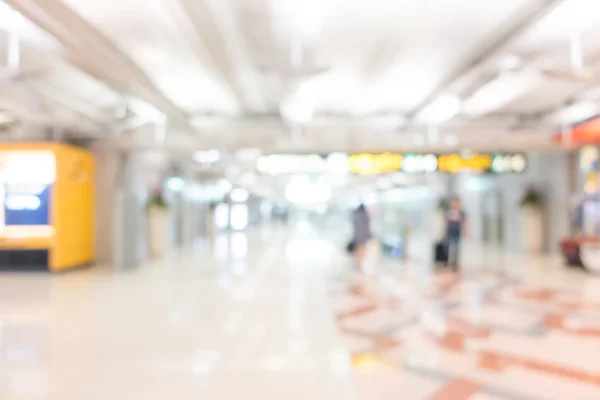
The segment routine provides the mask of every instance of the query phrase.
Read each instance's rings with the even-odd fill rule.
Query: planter
[[[432,231],[436,240],[439,241],[444,239],[446,235],[446,216],[444,210],[437,209],[434,213],[433,218],[432,225]]]
[[[582,267],[588,271],[595,273],[600,273],[600,248],[598,244],[586,243],[580,243],[580,256],[582,264]]]
[[[543,211],[540,207],[524,206],[521,209],[521,236],[523,244],[523,250],[530,253],[542,253],[544,242],[544,220]]]
[[[150,254],[152,258],[160,258],[164,256],[167,244],[168,234],[168,211],[166,207],[152,205],[147,208],[148,215],[148,237]]]

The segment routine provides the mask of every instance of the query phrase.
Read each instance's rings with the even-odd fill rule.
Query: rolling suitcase
[[[436,242],[435,247],[434,254],[436,263],[448,263],[448,250],[446,244],[443,242]]]
[[[346,251],[351,254],[352,253],[354,252],[355,248],[355,244],[353,240],[349,242],[346,247]]]

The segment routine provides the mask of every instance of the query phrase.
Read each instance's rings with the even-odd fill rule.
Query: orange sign
[[[553,141],[557,143],[570,143],[578,145],[589,144],[596,144],[600,143],[600,118],[597,118],[571,128],[571,132],[567,132],[565,136],[561,132],[553,137]]]
[[[399,171],[402,165],[403,155],[401,154],[384,153],[382,154],[355,154],[350,156],[349,161],[349,172],[362,175],[379,174],[395,172]]]
[[[470,157],[463,157],[457,154],[450,154],[446,155],[440,155],[438,158],[438,170],[453,173],[468,170],[478,172],[483,172],[489,170],[492,166],[492,156],[488,154],[476,154]]]

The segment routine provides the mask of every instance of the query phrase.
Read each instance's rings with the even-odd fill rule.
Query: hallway
[[[176,255],[166,261],[147,265],[137,270],[120,274],[99,268],[59,275],[7,274],[0,276],[0,397],[4,400],[26,399],[97,400],[115,399],[146,400],[214,398],[219,399],[354,399],[349,356],[341,344],[328,303],[326,272],[336,260],[335,250],[331,245],[300,234],[289,240],[287,230],[217,237],[211,248],[201,244],[195,250]]]
[[[215,240],[132,271],[116,273],[107,268],[95,268],[62,275],[8,274],[0,275],[0,399],[28,399],[194,399],[205,396],[216,399],[399,399],[431,400],[600,399],[600,279],[565,270],[548,259],[505,256],[504,276],[476,269],[480,258],[468,256],[462,280],[448,273],[426,274],[417,266],[406,266],[397,261],[380,261],[377,276],[357,275],[341,248],[307,225],[292,231],[283,227],[217,236]]]

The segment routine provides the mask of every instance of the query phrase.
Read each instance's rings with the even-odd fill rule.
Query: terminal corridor
[[[0,282],[1,399],[100,399],[117,398],[148,399],[212,397],[222,400],[247,396],[263,399],[398,399],[432,400],[597,399],[600,394],[600,318],[599,279],[561,269],[550,260],[515,258],[502,276],[478,270],[472,262],[461,277],[443,272],[432,275],[419,273],[419,266],[382,258],[371,276],[359,273],[337,242],[307,224],[295,228],[275,227],[258,229],[244,233],[223,234],[135,270],[117,273],[102,268],[60,275],[11,274]]]

